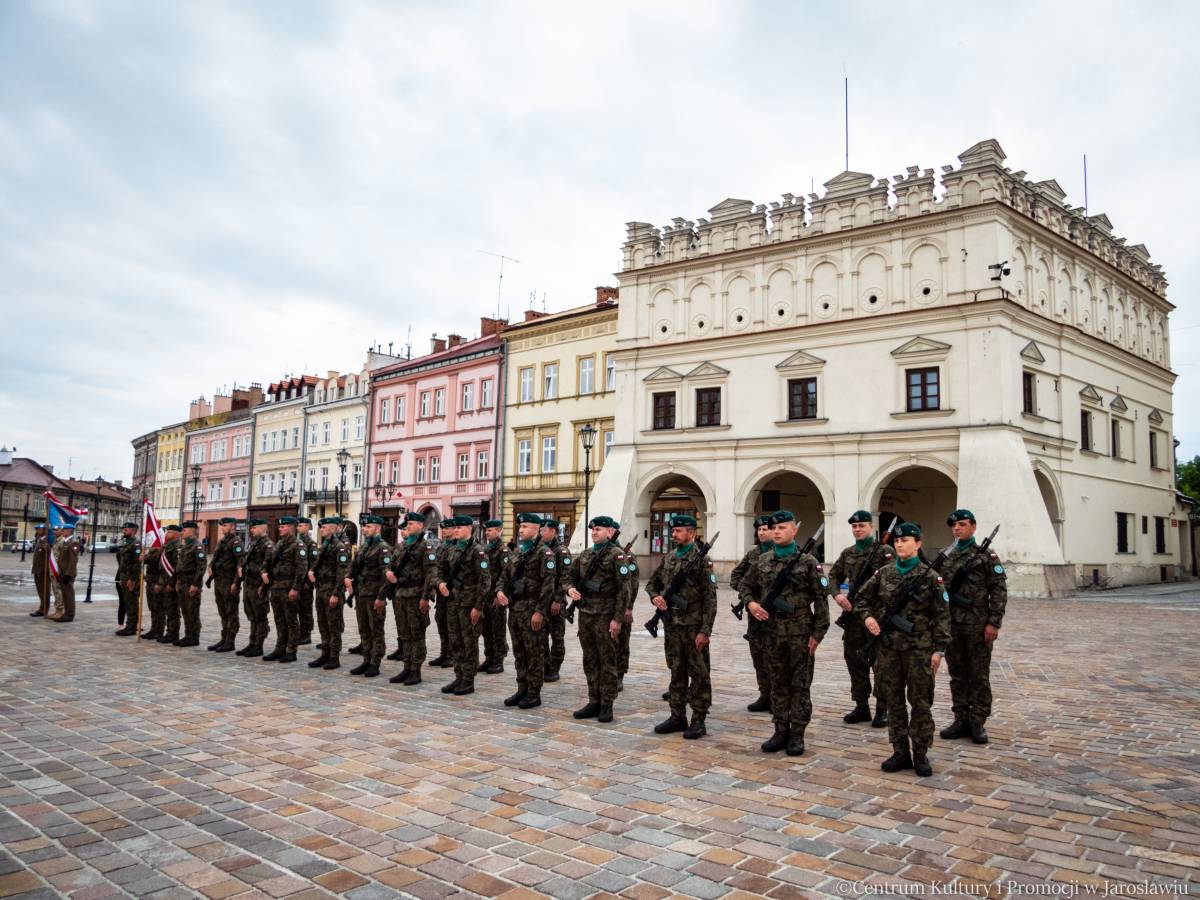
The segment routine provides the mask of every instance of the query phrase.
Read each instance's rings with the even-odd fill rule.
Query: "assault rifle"
[[[643,625],[653,638],[657,638],[659,624],[664,621],[670,621],[670,609],[677,609],[681,612],[686,610],[687,600],[678,594],[690,576],[697,570],[719,537],[718,531],[709,542],[700,542],[698,546],[699,552],[678,571],[662,593],[668,604],[667,610],[656,609],[654,616]]]
[[[899,519],[898,515],[894,516],[883,534],[876,543],[867,557],[863,562],[850,585],[847,598],[852,603],[863,583],[864,584],[876,567],[875,561],[880,548],[886,545],[887,541]],[[835,622],[837,626],[845,630],[854,619],[853,613],[844,609],[841,614]]]
[[[916,570],[902,583],[881,617],[877,620],[880,627],[880,635],[868,635],[868,640],[859,651],[860,658],[869,666],[875,666],[880,643],[884,643],[890,646],[890,633],[895,630],[905,634],[911,634],[914,628],[913,623],[904,617],[902,613],[919,587],[923,564],[936,573],[947,558],[947,552],[944,548],[930,564],[922,557]]]
[[[802,556],[811,552],[815,548],[823,533],[825,526],[823,523],[806,542],[800,550],[798,556]],[[744,613],[749,601],[748,599],[742,601],[737,604],[731,604],[731,610],[736,618],[740,621],[743,619]]]
[[[577,609],[586,606],[587,595],[598,590],[599,586],[594,580],[595,573],[600,561],[600,554],[597,553],[592,559],[581,580],[581,596],[579,600],[571,601],[564,613],[564,617],[568,623],[574,624]],[[637,539],[628,542],[624,547],[623,552],[628,554]],[[612,543],[616,544],[619,533],[619,529],[613,534]]]
[[[986,553],[999,530],[1001,525],[997,525],[986,539],[975,547],[970,557],[956,573],[948,587],[950,603],[961,608],[970,608],[973,603],[960,595],[971,565],[976,559]]]

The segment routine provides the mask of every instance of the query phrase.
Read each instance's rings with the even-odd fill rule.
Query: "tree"
[[[1176,472],[1176,486],[1179,491],[1190,497],[1200,499],[1200,454],[1188,461],[1177,465]]]

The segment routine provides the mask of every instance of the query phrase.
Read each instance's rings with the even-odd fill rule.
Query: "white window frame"
[[[365,433],[365,417],[361,415],[356,417],[355,422],[355,440],[360,441],[364,439]]]
[[[519,403],[533,402],[535,369],[536,368],[532,366],[519,369]]]
[[[399,460],[391,460],[391,476],[390,481],[394,484],[399,484],[400,480],[399,475]]]
[[[462,412],[468,412],[474,411],[474,382],[467,382],[462,385]]]
[[[396,396],[395,407],[395,418],[396,424],[404,425],[406,417],[406,404],[404,395]]]
[[[461,482],[469,480],[470,464],[470,456],[468,452],[460,452],[458,455],[457,480]]]
[[[557,472],[557,436],[542,436],[541,472],[547,474]]]
[[[434,390],[434,416],[443,416],[445,413],[445,398],[446,392],[444,388]]]
[[[518,440],[517,445],[517,473],[521,475],[531,474],[532,452],[532,440],[529,438],[523,438]]]
[[[559,364],[555,362],[543,364],[543,400],[557,399],[559,395]]]
[[[610,454],[615,438],[615,431],[611,429],[603,431],[602,448],[602,461],[607,460]]]
[[[477,451],[476,458],[476,479],[481,481],[490,478],[490,450],[485,449]]]
[[[615,390],[616,374],[616,361],[614,357],[610,352],[605,355],[605,391],[611,391]]]
[[[362,489],[363,473],[363,464],[359,462],[352,463],[352,472],[351,485],[352,489],[357,490]]]
[[[420,414],[421,418],[429,418],[430,414],[430,401],[431,403],[430,391],[423,391],[420,395]]]
[[[340,433],[341,442],[343,445],[347,443],[349,439],[349,418],[344,418],[341,420]]]
[[[491,378],[481,380],[481,398],[480,409],[490,409],[493,404],[493,387],[494,383]]]
[[[384,425],[389,424],[390,404],[390,398],[380,398],[380,425]]]
[[[429,458],[429,475],[430,483],[440,483],[440,456],[434,455]]]
[[[327,447],[331,441],[331,422],[326,420],[323,424],[322,433],[322,444]]]
[[[417,484],[424,484],[426,479],[426,461],[424,457],[419,457],[416,459],[415,480]]]
[[[595,393],[595,359],[593,355],[579,358],[578,365],[578,392],[581,396],[585,394],[590,395]]]

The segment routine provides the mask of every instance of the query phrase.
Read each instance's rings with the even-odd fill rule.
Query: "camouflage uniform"
[[[452,666],[454,662],[449,633],[449,613],[450,605],[447,599],[440,596],[434,584],[430,595],[436,605],[434,612],[434,621],[439,637],[439,656],[433,661],[444,667]],[[446,559],[453,541],[443,538],[435,553],[437,557],[435,561],[436,566],[440,567]]]
[[[74,582],[76,577],[80,548],[79,542],[73,537],[58,541],[54,545],[56,553],[55,559],[59,572],[57,581],[62,610],[61,617],[64,621],[72,621],[75,615],[75,593]]]
[[[316,580],[314,601],[316,621],[322,644],[322,656],[334,661],[340,656],[344,626],[343,612],[345,600],[344,580],[351,564],[351,548],[341,535],[336,534],[321,541],[312,565]],[[330,597],[336,597],[337,603],[335,607],[329,605]]]
[[[39,600],[39,612],[44,616],[50,611],[50,596],[48,566],[50,544],[45,536],[36,538],[33,546],[31,568]]]
[[[241,567],[243,599],[243,609],[246,614],[249,625],[249,643],[246,650],[254,651],[254,655],[261,654],[265,642],[270,633],[268,614],[269,607],[268,588],[263,584],[261,576],[263,572],[267,571],[274,548],[273,542],[264,534],[253,539],[247,549]]]
[[[485,614],[483,631],[485,663],[493,665],[502,664],[507,656],[508,648],[506,630],[507,609],[494,603],[496,590],[495,583],[503,569],[508,550],[499,538],[484,545],[493,579],[486,593]]]
[[[946,661],[949,669],[952,706],[955,720],[982,725],[991,715],[992,697],[990,682],[990,665],[993,645],[983,640],[984,627],[990,624],[999,630],[1003,620],[1007,599],[1006,575],[997,554],[990,550],[973,555],[975,547],[973,538],[968,546],[960,549],[956,546],[948,549],[947,558],[942,570],[945,583],[951,585],[957,575],[965,566],[967,572],[959,590],[951,598],[950,609],[951,637],[946,649]]]
[[[901,614],[913,624],[913,632],[909,636],[896,630],[889,631],[879,650],[879,667],[887,702],[889,739],[896,752],[907,754],[910,748],[913,756],[924,756],[932,741],[934,724],[931,712],[934,693],[934,677],[931,667],[932,652],[943,652],[950,638],[948,599],[941,577],[930,568],[921,564],[918,572],[906,576],[917,579],[919,587]],[[857,593],[854,610],[862,622],[872,616],[883,628],[882,615],[907,578],[898,570],[898,560],[877,571]],[[906,696],[911,709],[911,717],[905,703]]]
[[[182,540],[176,539],[166,542],[162,549],[161,559],[165,561],[160,570],[158,578],[162,606],[163,628],[164,633],[160,641],[172,643],[180,638],[180,607],[174,572],[177,571]],[[173,574],[168,574],[168,564]]]
[[[115,579],[120,603],[124,610],[124,630],[129,634],[134,634],[138,626],[138,617],[140,604],[139,587],[140,580],[139,575],[140,566],[138,541],[133,537],[123,537],[118,549],[118,565]],[[132,588],[128,587],[129,581],[133,584]]]
[[[773,546],[769,552],[761,553],[740,582],[739,597],[763,605],[771,618],[762,623],[765,627],[764,657],[769,673],[772,718],[777,731],[803,735],[812,715],[811,688],[813,659],[808,646],[810,636],[820,642],[829,628],[828,596],[829,582],[816,558],[806,553],[795,559],[800,550],[793,544],[788,547]],[[789,572],[781,589],[771,606],[766,603],[777,578],[785,569]]]
[[[441,601],[448,604],[449,638],[457,684],[462,688],[473,686],[479,663],[479,638],[482,630],[485,601],[489,601],[485,594],[493,582],[486,550],[473,539],[455,542],[439,562],[437,581],[447,585],[451,593]],[[478,610],[481,616],[478,623],[472,624],[470,616],[472,610]]]
[[[301,645],[311,643],[311,637],[314,625],[314,591],[315,585],[308,577],[308,573],[312,571],[316,563],[318,547],[316,542],[310,533],[302,534],[297,531],[297,538],[305,549],[308,568],[301,583],[297,605],[299,636],[297,643]]]
[[[211,558],[210,565],[214,587],[214,597],[221,622],[221,645],[232,646],[240,628],[240,617],[238,611],[238,570],[242,562],[245,548],[242,537],[235,531],[220,540]]]
[[[760,697],[771,698],[769,670],[765,660],[766,627],[752,616],[747,616],[747,628],[744,638],[749,643],[752,662]],[[738,591],[749,570],[757,559],[772,548],[773,544],[767,542],[751,547],[731,572],[729,582],[731,589]]]
[[[632,626],[631,616],[635,606],[640,580],[639,571],[635,553],[628,552],[625,560],[629,571],[624,584],[623,611],[620,618],[621,628],[617,640],[617,691],[623,690],[623,679],[629,668],[630,648],[630,641]]]
[[[405,538],[396,548],[391,569],[397,579],[394,591],[393,601],[400,647],[403,651],[404,670],[410,673],[419,672],[427,657],[426,632],[430,622],[429,612],[420,610],[420,602],[436,590],[436,577],[437,553],[421,533]]]
[[[858,617],[849,612],[839,617],[838,624],[843,625],[843,656],[850,678],[852,699],[857,706],[865,705],[872,695],[871,668],[864,662],[860,654],[870,636]],[[880,546],[873,535],[863,547],[856,542],[843,550],[829,571],[829,578],[834,588],[847,583],[847,597],[862,587],[853,583],[867,558],[875,553],[874,566],[869,569],[864,577],[868,578],[877,570],[891,563],[894,558],[894,551],[887,544]],[[880,684],[878,664],[875,666],[874,694],[877,703],[884,702],[885,693]]]
[[[710,664],[708,646],[703,651],[696,649],[695,640],[697,633],[711,635],[716,613],[716,579],[710,559],[705,558],[681,587],[676,597],[666,597],[669,608],[664,637],[665,651],[671,673],[669,700],[672,716],[686,718],[686,707],[690,705],[695,716],[704,719],[711,704]],[[677,572],[701,551],[692,543],[681,556],[678,548],[669,552],[662,563],[647,582],[646,591],[650,597],[659,596],[668,586]]]
[[[309,567],[307,551],[295,533],[281,537],[274,547],[269,566],[269,577],[270,605],[277,633],[277,642],[272,654],[294,657],[298,646],[299,632],[299,598],[289,599],[289,593],[293,590],[299,592],[302,582],[306,578]]]
[[[148,630],[142,634],[142,638],[153,639],[161,638],[163,632],[163,603],[160,585],[158,580],[162,565],[161,561],[162,547],[152,547],[146,550],[143,565],[143,582],[150,619],[150,625]]]
[[[553,552],[556,565],[550,574],[553,584],[551,588],[551,606],[557,603],[560,607],[558,613],[548,610],[548,619],[542,630],[542,636],[544,647],[546,680],[557,681],[560,669],[565,657],[565,622],[563,605],[567,602],[564,598],[565,588],[572,563],[571,550],[555,538],[549,541],[543,541],[542,545]]]
[[[618,544],[609,541],[585,549],[564,579],[583,596],[577,607],[579,616],[577,632],[581,647],[584,673],[587,681],[589,702],[611,707],[617,694],[618,667],[616,655],[617,645],[610,633],[610,622],[623,622],[628,602],[629,582],[629,567],[625,553]]]
[[[364,541],[363,547],[353,560],[349,576],[355,584],[356,602],[355,609],[362,650],[364,671],[372,667],[377,670],[383,658],[385,649],[386,595],[387,582],[383,574],[392,564],[393,549],[377,535]],[[376,609],[376,600],[383,600],[380,611]]]
[[[206,566],[206,553],[195,538],[187,538],[181,541],[175,573],[175,590],[178,606],[182,616],[184,633],[183,641],[189,645],[198,643],[200,631],[200,611],[201,595]]]
[[[531,627],[533,613],[542,613],[542,629],[545,629],[554,581],[552,577],[557,568],[554,552],[535,541],[519,543],[517,548],[507,554],[503,572],[496,583],[497,590],[504,592],[510,601],[508,620],[518,687],[517,697],[539,696],[544,680],[545,659],[543,637]]]

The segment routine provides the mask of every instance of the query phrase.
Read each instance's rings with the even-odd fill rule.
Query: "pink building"
[[[186,440],[182,521],[195,517],[200,525],[199,538],[208,539],[210,548],[215,548],[219,538],[218,521],[228,515],[244,520],[249,500],[254,424],[251,408],[263,400],[261,386],[254,385],[248,389],[235,389],[231,395],[215,395],[211,404],[202,398],[192,403]]]
[[[497,512],[497,469],[503,389],[501,332],[505,322],[482,317],[480,338],[465,341],[453,333],[446,339],[433,338],[431,354],[381,368],[372,373],[369,424],[367,507],[386,520],[385,534],[394,539],[397,520],[406,509],[424,513],[432,525],[449,515],[466,514],[478,518],[489,518]]]

